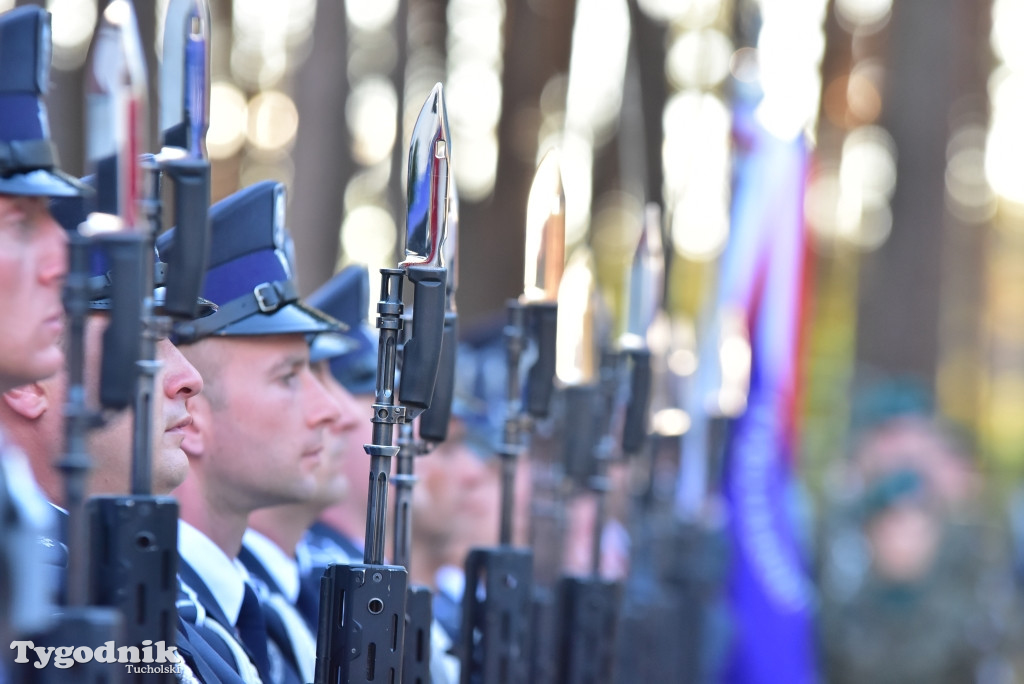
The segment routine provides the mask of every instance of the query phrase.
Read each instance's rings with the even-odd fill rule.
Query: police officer
[[[11,437],[26,450],[36,478],[51,503],[62,507],[65,490],[55,466],[63,449],[63,408],[67,399],[67,371],[62,367],[54,376],[5,391],[0,402],[0,419]],[[189,464],[181,450],[182,426],[191,419],[184,400],[202,391],[203,381],[196,370],[166,337],[156,343],[157,359],[161,362],[156,384],[162,390],[154,395],[153,428],[153,491],[165,496],[184,479]],[[102,426],[88,433],[89,452],[93,459],[86,491],[89,496],[128,494],[131,463],[133,414],[130,410],[106,417]],[[89,314],[86,319],[84,377],[87,399],[94,404],[98,402],[103,334],[110,322],[112,280],[98,247],[93,255],[94,269],[89,296]],[[85,204],[81,198],[63,198],[53,201],[52,211],[65,229],[74,230],[86,217]],[[164,287],[158,287],[153,294],[158,313],[163,301]],[[204,314],[212,312],[213,306],[205,301]]]
[[[823,668],[830,682],[933,683],[976,681],[1015,681],[1020,677],[1021,627],[1021,598],[1012,583],[1005,538],[999,524],[983,512],[979,479],[969,450],[920,398],[910,398],[912,387],[901,381],[885,384],[855,397],[855,438],[850,460],[844,462],[842,476],[832,480],[843,488],[830,491],[821,528],[820,621]]]
[[[485,354],[472,352],[468,346],[461,345],[457,353],[457,377],[450,424],[447,439],[415,463],[417,483],[413,489],[412,506],[413,527],[410,570],[412,582],[429,587],[434,593],[434,614],[452,640],[458,639],[459,610],[464,584],[463,568],[469,548],[495,546],[498,542],[500,503],[500,464],[495,457],[494,440],[500,432],[500,423],[490,420],[489,409],[502,406],[504,386],[494,386],[499,391],[486,394],[478,374],[485,371]],[[503,358],[496,374],[492,372],[486,380],[502,382]]]
[[[0,324],[5,332],[0,338],[0,392],[54,375],[64,362],[59,340],[64,326],[60,292],[66,269],[66,238],[48,210],[49,197],[79,196],[87,191],[78,181],[60,171],[50,135],[44,96],[48,87],[51,49],[49,13],[35,7],[21,7],[0,15]],[[0,433],[0,641],[14,634],[39,628],[49,611],[45,609],[47,589],[39,581],[35,539],[50,525],[49,510],[35,486],[23,459]]]
[[[250,529],[246,531],[241,558],[252,575],[261,579],[276,593],[282,596],[298,611],[314,640],[318,626],[319,583],[322,570],[313,573],[314,558],[303,540],[309,529],[325,509],[352,495],[353,488],[362,484],[362,478],[353,484],[345,471],[351,467],[352,447],[362,447],[357,434],[364,423],[369,423],[369,410],[361,404],[342,386],[331,372],[331,361],[340,356],[358,353],[358,347],[366,341],[367,331],[359,329],[358,320],[342,318],[342,322],[350,326],[344,344],[337,344],[337,336],[328,333],[316,336],[311,345],[311,365],[316,376],[342,407],[342,418],[326,432],[324,457],[317,470],[318,489],[310,499],[303,502],[259,509],[249,516]],[[308,303],[332,315],[344,309],[346,303],[359,299],[360,290],[365,290],[366,268],[350,267],[340,272],[306,299]],[[331,557],[328,562],[344,562],[351,559],[344,555]],[[357,464],[365,471],[368,461],[363,453]]]
[[[322,511],[342,498],[349,488],[342,466],[353,431],[365,416],[353,398],[330,373],[328,362],[330,358],[348,352],[352,343],[332,333],[321,333],[312,339],[310,353],[310,363],[315,376],[335,399],[341,410],[341,419],[330,425],[325,433],[325,449],[316,469],[317,486],[312,495],[304,501],[256,510],[249,517],[250,528],[245,533],[240,559],[261,589],[273,611],[268,617],[268,628],[280,643],[287,644],[295,654],[306,645],[306,656],[296,658],[305,681],[312,681],[318,620],[319,578],[303,579],[303,570],[311,565],[307,555],[299,547],[303,536]],[[344,283],[346,274],[341,274],[324,286],[329,289]],[[321,309],[319,296],[315,292],[306,302]],[[334,291],[342,298],[348,294],[343,287]]]
[[[56,467],[64,447],[63,410],[67,396],[67,376],[64,366],[52,377],[23,385],[5,392],[0,403],[0,419],[11,437],[26,451],[35,476],[50,502],[60,506],[64,504],[64,487]],[[152,490],[158,494],[168,494],[184,480],[188,463],[181,446],[183,425],[191,420],[185,401],[202,390],[202,380],[197,371],[166,337],[156,342],[157,360],[161,363],[155,383],[162,391],[154,393],[152,467]],[[129,410],[106,416],[102,426],[88,433],[89,450],[92,460],[87,495],[128,494],[131,465],[133,411]],[[85,325],[85,349],[84,378],[87,399],[94,404],[98,404],[103,335],[110,321],[112,280],[98,247],[94,254],[88,314]],[[87,216],[83,198],[61,198],[53,201],[52,211],[66,230],[74,230]],[[152,298],[158,314],[163,301],[164,289],[159,282]],[[202,316],[211,313],[213,308],[208,301],[201,308]]]
[[[217,313],[174,329],[184,354],[199,370],[205,380],[205,391],[190,402],[193,421],[185,427],[183,447],[191,465],[186,480],[175,492],[181,507],[179,530],[180,574],[189,602],[179,607],[183,615],[221,640],[221,648],[230,652],[241,675],[252,680],[255,671],[264,682],[301,682],[300,666],[289,654],[290,645],[273,640],[254,585],[238,558],[250,512],[258,508],[307,500],[317,489],[317,470],[324,459],[324,432],[341,417],[339,407],[310,370],[307,336],[342,330],[339,323],[299,302],[286,249],[288,237],[284,224],[285,190],[279,183],[263,182],[242,190],[211,207],[211,248],[203,295],[219,306]],[[177,246],[173,228],[158,240],[161,256],[173,263]]]
[[[59,526],[55,535],[41,537],[40,542],[46,550],[48,563],[62,571],[67,565],[66,529],[67,514],[64,510],[64,486],[54,465],[60,459],[64,446],[63,412],[67,389],[67,373],[63,369],[53,377],[4,392],[0,404],[0,422],[26,451],[34,473],[48,499],[58,511]],[[155,381],[151,430],[154,440],[152,450],[152,492],[165,496],[184,480],[189,465],[180,445],[184,437],[182,428],[191,418],[185,401],[202,391],[202,381],[197,371],[166,337],[156,341],[156,358],[160,365]],[[131,471],[133,413],[131,409],[107,417],[102,425],[88,434],[88,448],[92,461],[86,492],[90,495],[122,495],[130,493],[128,478]],[[99,396],[102,336],[109,323],[111,275],[105,271],[105,261],[97,251],[92,260],[94,268],[89,296],[89,314],[86,320],[84,347],[85,369],[84,378],[86,397],[94,404]],[[175,642],[186,667],[176,673],[184,681],[241,683],[232,669],[190,626],[179,620]],[[61,198],[54,201],[51,208],[55,216],[66,230],[74,230],[86,218],[86,208],[82,198]],[[158,314],[163,301],[164,289],[158,279],[152,298]],[[204,300],[199,306],[201,315],[208,315],[214,307]]]

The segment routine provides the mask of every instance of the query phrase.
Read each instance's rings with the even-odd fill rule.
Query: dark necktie
[[[248,650],[261,676],[265,681],[269,681],[270,664],[267,649],[267,630],[261,606],[254,589],[246,582],[243,601],[236,624],[236,629],[242,642]]]
[[[300,578],[300,589],[296,603],[296,607],[314,634],[318,632],[319,614],[319,598],[320,580],[323,570],[317,566],[311,573]]]

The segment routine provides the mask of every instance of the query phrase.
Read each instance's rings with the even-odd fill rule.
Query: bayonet
[[[631,266],[629,284],[629,306],[626,332],[620,340],[620,346],[628,361],[630,368],[630,393],[627,402],[623,428],[622,449],[625,454],[638,453],[647,436],[652,377],[651,358],[648,336],[657,315],[661,308],[664,277],[664,259],[661,240],[661,211],[656,204],[651,203],[646,207],[644,221]]]
[[[545,418],[548,413],[552,395],[556,364],[556,343],[558,323],[558,293],[565,267],[565,199],[561,175],[558,150],[550,150],[542,158],[535,173],[528,198],[524,263],[524,289],[518,301],[526,308],[525,322],[536,358],[529,370],[526,381],[526,412],[536,418]]]
[[[664,257],[661,236],[661,211],[657,204],[648,204],[645,210],[643,224],[631,264],[629,282],[629,300],[626,332],[620,343],[623,348],[646,347],[648,331],[661,307],[664,276]]]
[[[557,150],[551,150],[545,154],[537,168],[531,187],[527,203],[524,278],[524,288],[520,301],[526,303],[557,300],[559,286],[565,266],[565,199],[560,170],[560,156]]]
[[[210,202],[210,164],[207,157],[206,136],[209,124],[210,88],[210,12],[208,0],[170,0],[165,16],[160,91],[160,133],[161,151],[149,166],[151,223],[154,235],[160,232],[161,175],[170,178],[174,189],[173,223],[176,227],[175,240],[182,244],[174,248],[175,258],[168,263],[164,314],[193,319],[197,313],[197,301],[203,285],[209,249],[208,215]]]
[[[409,149],[407,184],[407,217],[405,251],[405,259],[400,265],[404,267],[423,265],[436,267],[445,265],[443,245],[448,216],[450,188],[450,168],[449,136],[442,84],[436,83],[422,107],[413,130]]]
[[[209,125],[210,69],[210,10],[207,0],[169,0],[164,24],[163,51],[160,73],[161,90],[160,115],[161,147],[174,147],[183,149],[192,159],[207,159],[206,136]]]
[[[403,345],[402,372],[399,393],[401,403],[407,410],[406,420],[413,420],[429,406],[436,379],[444,322],[447,277],[443,248],[447,228],[450,188],[450,149],[442,85],[437,83],[421,109],[414,128],[409,152],[407,185],[408,201],[405,249],[405,259],[400,266],[414,286],[413,309],[413,332]]]
[[[570,257],[558,291],[558,335],[556,349],[556,377],[563,386],[574,386],[590,384],[596,381],[597,371],[597,362],[595,338],[596,311],[594,305],[596,290],[593,259],[588,248],[581,247]]]
[[[138,160],[146,145],[145,131],[148,114],[148,93],[145,64],[134,10],[129,0],[111,0],[102,13],[90,51],[86,76],[87,161],[97,174],[96,217],[91,217],[90,229],[96,231],[126,230],[137,231],[142,229],[139,205],[142,195],[143,180]]]

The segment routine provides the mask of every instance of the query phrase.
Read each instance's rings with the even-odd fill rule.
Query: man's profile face
[[[184,428],[192,421],[185,401],[202,391],[203,383],[198,372],[168,339],[160,339],[156,345],[156,357],[161,366],[154,383],[152,422],[150,426],[152,463],[152,491],[157,494],[167,494],[184,480],[188,470],[188,460],[182,448]],[[90,434],[89,447],[95,463],[90,489],[93,493],[120,494],[129,492],[133,443],[133,411],[129,409],[119,413],[105,425]],[[94,314],[89,317],[86,328],[87,390],[89,396],[98,398],[99,372],[101,364],[102,335],[109,323],[108,316]]]
[[[358,425],[365,422],[372,425],[356,400],[334,377],[327,361],[323,359],[312,366],[313,373],[338,406],[340,419],[330,424],[325,433],[325,447],[322,461],[316,471],[317,487],[312,503],[326,508],[337,503],[349,495],[352,485],[346,472],[345,460],[350,458],[349,454],[352,444],[355,439]],[[361,447],[362,442],[356,442],[356,446]]]
[[[236,510],[253,510],[267,506],[308,501],[317,490],[317,471],[325,457],[324,431],[339,418],[338,406],[310,370],[308,343],[300,333],[246,337],[208,338],[185,348],[186,357],[196,361],[206,380],[206,392],[194,404],[204,415],[197,432],[195,444],[185,441],[189,454],[202,460],[202,475],[208,497]]]
[[[0,337],[0,387],[2,391],[52,376],[62,368],[63,355],[59,342],[63,326],[62,288],[67,266],[66,234],[49,213],[47,198],[15,196],[0,194],[0,319],[4,332]]]
[[[492,501],[482,493],[487,491],[489,476],[488,467],[465,440],[465,428],[458,419],[453,419],[447,439],[427,455],[416,459],[415,471],[418,481],[413,490],[414,533],[437,543],[448,543],[455,538],[467,538],[469,531],[462,528],[462,522],[468,519],[477,519],[492,516]]]

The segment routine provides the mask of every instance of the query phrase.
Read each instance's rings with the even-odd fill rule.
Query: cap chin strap
[[[288,304],[298,300],[299,296],[291,279],[265,282],[254,287],[252,291],[218,307],[216,312],[203,318],[174,325],[174,339],[177,344],[187,344],[214,334],[223,329],[256,313],[271,314]]]
[[[0,141],[0,176],[5,176],[17,173],[25,173],[38,170],[52,170],[56,164],[56,157],[51,141],[44,139],[33,139],[29,140]]]

